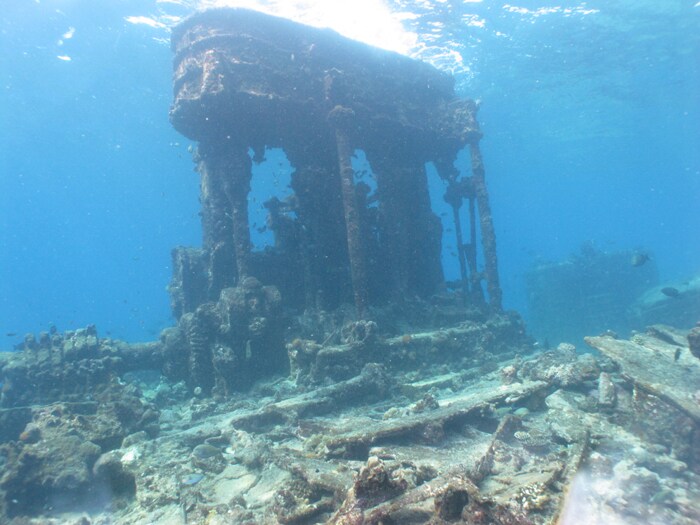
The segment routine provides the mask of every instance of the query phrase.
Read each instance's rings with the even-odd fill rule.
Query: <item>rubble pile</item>
[[[210,396],[183,396],[187,386],[168,386],[165,377],[148,382],[135,376],[109,393],[121,402],[111,406],[102,399],[80,406],[57,402],[32,411],[32,422],[0,447],[2,508],[10,524],[15,517],[44,516],[34,523],[64,523],[69,510],[86,512],[83,523],[358,524],[398,523],[535,524],[556,523],[696,523],[700,515],[698,506],[700,362],[689,350],[686,332],[656,325],[627,341],[605,336],[590,338],[589,343],[600,350],[600,356],[575,351],[570,344],[542,353],[523,343],[514,354],[488,354],[489,361],[453,367],[438,363],[406,371],[401,364],[369,363],[348,379],[309,383],[282,376],[257,383],[253,391],[214,402]],[[428,339],[438,349],[450,347],[441,330],[414,335]],[[324,351],[343,351],[343,345],[327,345]]]

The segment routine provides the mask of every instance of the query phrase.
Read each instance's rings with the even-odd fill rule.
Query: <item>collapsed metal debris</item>
[[[299,383],[287,378],[259,383],[254,391],[217,400],[188,396],[185,389],[136,377],[94,390],[95,399],[81,403],[59,402],[27,408],[29,422],[18,437],[0,446],[5,467],[0,482],[0,509],[10,517],[36,513],[34,506],[58,496],[77,507],[101,490],[117,505],[108,511],[114,523],[285,523],[374,524],[381,523],[552,524],[564,513],[573,513],[576,524],[642,522],[687,525],[697,523],[700,463],[697,405],[700,394],[700,361],[688,350],[687,333],[657,325],[627,341],[604,337],[589,339],[609,358],[577,353],[572,345],[561,344],[556,350],[534,354],[528,346],[511,346],[512,352],[482,353],[478,359],[455,366],[424,363],[416,368],[372,363],[343,380]],[[415,335],[425,342],[416,352],[431,357],[434,348],[449,351],[450,340],[439,330]],[[102,354],[111,353],[109,340],[100,340]],[[2,409],[3,427],[12,415],[12,409]],[[342,344],[325,346],[327,351],[346,351]],[[1,367],[13,366],[4,355]],[[384,344],[377,340],[360,345]]]
[[[658,397],[682,412],[688,417],[693,419],[696,424],[700,424],[700,360],[690,350],[687,332],[661,325],[656,325],[648,328],[647,333],[636,333],[629,341],[616,339],[610,336],[587,337],[586,342],[617,363],[620,367],[623,377],[648,394]]]

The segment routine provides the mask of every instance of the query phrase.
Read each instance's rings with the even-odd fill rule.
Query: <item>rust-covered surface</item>
[[[433,296],[445,288],[441,262],[441,223],[430,207],[425,164],[434,161],[451,192],[450,204],[458,211],[464,201],[470,202],[468,222],[480,221],[485,264],[483,272],[476,268],[475,226],[468,243],[457,242],[462,261],[468,251],[470,266],[462,265],[462,285],[466,301],[485,307],[482,284],[485,280],[491,308],[500,310],[495,240],[478,143],[481,135],[476,118],[476,103],[456,96],[452,78],[427,64],[342,37],[336,33],[244,9],[215,9],[194,15],[173,30],[174,98],[170,119],[177,130],[198,143],[196,162],[201,175],[203,242],[198,261],[190,250],[186,258],[178,251],[174,252],[175,277],[171,286],[174,313],[179,317],[205,300],[216,301],[220,292],[250,275],[279,288],[285,305],[298,310],[313,308],[333,310],[346,303],[355,303],[358,317],[367,317],[369,307]],[[246,203],[250,191],[251,161],[263,159],[266,148],[282,148],[294,169],[291,184],[294,195],[283,202],[269,201],[270,225],[275,234],[275,249],[252,254]],[[357,149],[364,151],[376,178],[376,194],[370,198],[366,187],[355,179],[351,159]],[[456,175],[451,163],[465,145],[474,151],[474,185]],[[204,274],[182,279],[181,261]]]
[[[363,141],[387,140],[391,133],[397,133],[423,147],[423,155],[429,157],[436,153],[431,147],[435,141],[457,149],[480,136],[471,101],[459,99],[454,94],[452,78],[429,65],[392,52],[376,48],[342,37],[333,31],[313,28],[287,20],[244,9],[215,9],[193,16],[174,30],[172,38],[175,61],[174,80],[175,100],[171,114],[173,125],[183,134],[194,140],[205,140],[231,133],[231,140],[241,139],[251,146],[262,145],[288,147],[295,143],[308,144],[319,139],[332,142],[332,129],[325,123],[328,112],[337,105],[348,107],[356,113]]]

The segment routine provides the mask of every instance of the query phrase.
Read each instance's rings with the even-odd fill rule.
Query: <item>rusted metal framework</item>
[[[331,309],[353,300],[361,317],[369,306],[414,297],[428,297],[444,287],[441,259],[441,223],[431,210],[425,167],[432,160],[448,186],[445,198],[454,210],[462,288],[468,301],[501,309],[494,232],[479,145],[480,136],[474,101],[456,98],[452,78],[425,63],[349,40],[329,30],[321,30],[246,9],[215,9],[193,15],[173,31],[174,99],[170,117],[175,129],[198,143],[196,160],[201,179],[203,249],[178,248],[174,252],[174,277],[171,287],[174,313],[178,318],[206,301],[216,301],[221,291],[251,276],[280,289],[284,301],[293,307]],[[294,194],[284,202],[272,200],[266,204],[276,239],[276,248],[262,252],[252,251],[247,213],[252,161],[262,157],[266,148],[282,148],[295,169],[291,184]],[[357,149],[364,150],[377,179],[376,204],[370,207],[366,189],[355,180],[351,157]],[[461,177],[452,164],[457,153],[467,145],[472,157],[472,176]],[[468,202],[469,241],[463,239],[459,209]],[[477,220],[483,252],[483,269],[477,269]],[[487,301],[481,283],[486,283]]]

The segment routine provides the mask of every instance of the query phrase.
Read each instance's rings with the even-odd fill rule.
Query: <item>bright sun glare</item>
[[[397,13],[393,13],[383,0],[354,0],[350,2],[335,0],[157,0],[158,4],[165,7],[169,4],[187,7],[193,10],[216,7],[238,7],[254,9],[269,14],[294,20],[298,22],[317,27],[330,28],[347,37],[379,47],[408,55],[415,48],[418,38],[416,34],[408,31],[404,28]],[[143,17],[130,17],[129,22],[151,25],[160,24],[161,20],[154,20],[150,23]]]

